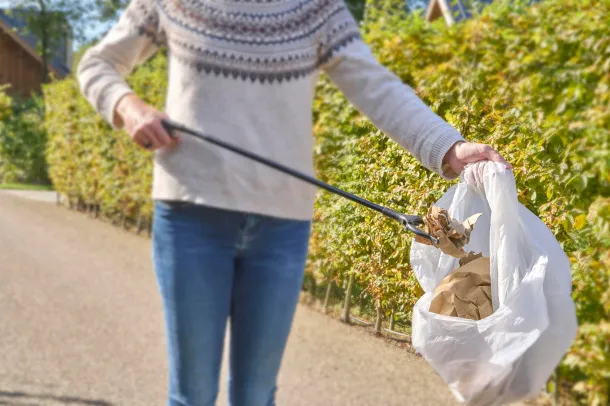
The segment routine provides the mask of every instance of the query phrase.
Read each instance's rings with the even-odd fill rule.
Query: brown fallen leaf
[[[461,222],[451,218],[446,210],[435,206],[431,206],[428,211],[427,215],[423,218],[429,234],[436,236],[440,240],[436,246],[442,251],[447,254],[457,258],[463,258],[470,255],[462,249],[469,241],[470,235],[474,228],[476,222],[481,214],[476,214]],[[433,245],[430,241],[420,237],[416,236],[414,240],[427,245]]]

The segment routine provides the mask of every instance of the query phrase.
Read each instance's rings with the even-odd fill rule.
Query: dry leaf
[[[474,320],[479,320],[493,314],[493,307],[491,297],[490,258],[470,253],[464,260],[469,259],[466,264],[455,270],[444,279],[435,290],[434,297],[430,306],[430,312],[449,316],[458,317]]]
[[[447,254],[457,258],[463,258],[470,255],[464,251],[463,247],[468,244],[470,235],[478,218],[482,214],[476,214],[470,217],[463,223],[451,218],[446,210],[432,205],[424,219],[429,234],[436,236],[440,240],[436,246],[442,251]],[[416,236],[415,241],[428,245],[433,245],[429,240]]]

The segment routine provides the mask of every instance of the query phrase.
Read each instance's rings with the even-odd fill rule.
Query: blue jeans
[[[226,325],[231,322],[230,334],[229,397],[231,406],[273,406],[277,376],[302,284],[311,226],[311,222],[272,218],[264,216],[223,210],[188,203],[156,201],[153,228],[153,248],[155,269],[164,309],[169,358],[169,406],[214,406],[217,397]]]

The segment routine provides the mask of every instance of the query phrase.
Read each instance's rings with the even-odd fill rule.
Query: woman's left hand
[[[443,160],[443,166],[448,165],[455,174],[459,175],[463,170],[467,164],[487,160],[501,163],[506,165],[507,169],[511,169],[512,167],[502,156],[489,145],[467,142],[459,142],[454,145],[446,154]]]

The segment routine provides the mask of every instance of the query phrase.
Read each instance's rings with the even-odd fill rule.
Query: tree
[[[25,32],[33,35],[37,41],[37,48],[42,60],[42,83],[49,83],[49,65],[57,51],[59,42],[67,38],[86,41],[88,24],[99,15],[98,3],[102,0],[83,0],[79,1],[69,0],[12,0],[8,2],[9,8],[7,12],[14,14],[25,23]]]
[[[97,7],[99,11],[100,21],[110,21],[115,20],[119,12],[125,8],[129,2],[129,0],[95,0]]]
[[[348,8],[356,20],[360,21],[363,19],[366,2],[365,0],[345,0],[346,4]]]

